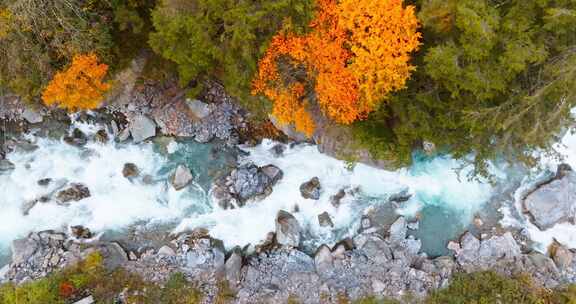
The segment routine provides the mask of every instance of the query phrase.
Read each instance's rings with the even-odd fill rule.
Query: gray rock
[[[74,304],[91,304],[95,303],[95,301],[93,297],[94,296],[90,296],[86,297],[78,301],[73,303]]]
[[[548,229],[558,223],[567,222],[573,222],[576,214],[576,173],[570,170],[565,173],[561,178],[552,180],[552,181],[541,186],[527,196],[523,201],[523,207],[525,212],[529,214],[534,224],[542,230]]]
[[[345,197],[346,193],[344,190],[345,189],[340,189],[337,194],[334,195],[330,197],[330,203],[335,207],[339,207],[342,199]]]
[[[31,109],[28,107],[23,111],[22,115],[22,119],[23,118],[28,122],[32,124],[41,123],[43,120],[43,115],[38,111]]]
[[[334,225],[328,212],[324,212],[318,215],[318,217],[319,225],[322,227],[334,227]]]
[[[79,239],[88,239],[92,238],[93,235],[91,231],[87,228],[83,226],[77,225],[78,226],[74,226],[70,227],[71,231],[73,236]]]
[[[270,178],[270,183],[273,185],[283,178],[283,173],[281,169],[275,166],[270,164],[262,167],[260,169],[261,172]]]
[[[235,247],[232,251],[231,255],[225,263],[226,278],[230,286],[239,286],[241,278],[242,256],[241,252],[239,247]]]
[[[190,170],[184,165],[178,165],[178,166],[175,171],[171,178],[171,183],[175,190],[179,191],[183,189],[189,185],[192,181],[194,177],[193,176]]]
[[[98,249],[102,255],[104,263],[104,267],[109,270],[113,270],[119,267],[123,266],[129,261],[128,256],[124,249],[118,243],[114,242],[110,242],[103,245],[98,248]]]
[[[360,226],[361,230],[366,230],[371,228],[372,226],[372,221],[369,216],[364,216],[361,218],[361,222]]]
[[[478,260],[480,246],[480,242],[471,232],[465,232],[460,239],[460,251],[456,252],[456,256],[459,263],[462,264],[472,263]]]
[[[227,176],[216,179],[212,187],[211,192],[214,198],[222,208],[226,209],[236,207],[242,207],[248,200],[260,200],[266,197],[272,193],[272,188],[283,176],[283,172],[277,167],[273,165],[267,165],[263,167],[259,167],[253,164],[250,163],[241,165],[235,169]]]
[[[276,144],[269,150],[272,155],[277,158],[282,157],[286,148],[287,147],[283,144]]]
[[[277,213],[276,222],[276,238],[278,243],[285,246],[297,248],[300,244],[301,236],[301,229],[299,223],[293,215],[285,211],[281,210]]]
[[[198,119],[202,119],[206,117],[212,113],[212,110],[209,105],[201,101],[197,100],[186,100],[186,104],[190,110]]]
[[[556,242],[552,246],[550,251],[552,259],[558,268],[558,269],[563,270],[568,269],[572,265],[573,259],[574,254],[565,246]]]
[[[82,131],[77,128],[75,128],[72,132],[72,134],[63,138],[64,142],[70,145],[78,147],[82,147],[86,145],[88,141],[87,137]]]
[[[300,192],[302,196],[306,199],[318,200],[320,198],[320,194],[321,186],[318,177],[313,177],[312,179],[304,183],[300,186]]]
[[[519,245],[518,245],[510,232],[506,232],[506,233],[500,236],[494,236],[487,240],[482,240],[479,250],[479,254],[480,258],[485,260],[492,261],[499,259],[512,258],[521,255],[521,250]]]
[[[59,202],[63,204],[68,203],[72,201],[79,201],[83,199],[87,198],[91,196],[90,190],[86,186],[77,183],[73,183],[68,189],[63,190],[58,193],[56,197]]]
[[[104,143],[108,142],[108,134],[105,129],[100,129],[102,130],[97,131],[94,137],[95,141],[100,143]]]
[[[407,224],[406,219],[402,216],[400,216],[390,227],[389,234],[389,238],[391,243],[399,242],[405,239],[407,234]]]
[[[411,222],[407,224],[408,229],[413,230],[418,230],[419,228],[419,221],[417,220],[412,222]]]
[[[143,141],[156,135],[156,125],[154,121],[148,117],[144,115],[137,115],[131,119],[129,126],[130,133],[135,143],[139,143]]]
[[[167,245],[163,246],[158,250],[158,255],[167,256],[175,256],[176,254],[176,252],[169,246],[165,246]]]
[[[117,136],[118,143],[119,142],[126,142],[130,137],[130,129],[128,128],[124,128],[126,129],[121,130]]]
[[[326,274],[333,270],[334,267],[333,262],[333,257],[329,247],[325,245],[321,245],[316,252],[314,259],[314,263],[316,268],[316,272],[321,275]]]
[[[12,257],[12,263],[17,265],[27,261],[39,248],[37,242],[29,238],[24,238],[22,239],[18,239],[13,241],[11,245]]]
[[[10,161],[5,159],[1,159],[0,162],[0,174],[7,173],[12,171],[15,169],[15,165],[11,162]]]
[[[125,178],[132,179],[138,177],[140,173],[138,167],[133,163],[126,163],[123,168],[122,171],[122,173]]]
[[[411,197],[413,195],[409,193],[409,189],[403,189],[403,190],[397,193],[395,193],[389,196],[388,199],[389,202],[400,203],[408,201]]]
[[[47,186],[52,182],[52,179],[50,178],[44,178],[39,180],[38,179],[37,184],[40,186],[46,187]]]

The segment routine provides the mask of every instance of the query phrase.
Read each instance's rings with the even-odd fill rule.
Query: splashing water
[[[213,157],[210,145],[202,145],[190,141],[170,142],[162,153],[157,145],[150,143],[134,144],[119,144],[112,141],[103,144],[91,142],[81,149],[68,145],[62,141],[30,136],[39,148],[31,152],[12,152],[7,158],[17,166],[10,174],[0,175],[0,250],[6,250],[13,239],[25,236],[28,232],[49,229],[63,229],[72,225],[83,225],[96,232],[121,229],[139,221],[154,223],[175,222],[175,232],[189,228],[207,227],[213,237],[222,239],[228,248],[238,245],[257,244],[271,231],[275,231],[275,216],[280,209],[293,211],[297,204],[299,211],[294,213],[304,229],[308,245],[331,244],[345,236],[352,235],[358,228],[360,217],[372,207],[385,204],[389,196],[407,188],[413,196],[409,202],[405,203],[399,212],[407,216],[413,216],[419,211],[433,219],[435,213],[450,214],[452,223],[463,223],[447,229],[443,223],[433,220],[419,229],[423,231],[431,230],[430,241],[443,238],[438,233],[451,237],[460,231],[470,220],[472,215],[491,197],[493,190],[489,184],[459,179],[455,170],[460,164],[447,156],[431,159],[419,159],[411,168],[394,171],[381,170],[358,164],[351,171],[345,163],[319,153],[315,146],[302,144],[287,149],[282,157],[276,158],[268,151],[275,143],[267,140],[258,146],[244,149],[250,154],[240,162],[253,162],[258,165],[274,164],[283,170],[285,177],[275,186],[271,195],[262,201],[248,203],[244,208],[223,210],[212,204],[207,193],[211,179],[227,168],[227,161]],[[22,209],[25,204],[44,195],[50,190],[36,183],[44,178],[85,184],[91,191],[90,197],[65,207],[52,202],[38,203],[24,216]],[[172,189],[167,180],[174,168],[181,163],[187,164],[195,174],[197,183],[180,192]],[[320,201],[302,199],[299,190],[300,185],[315,176],[319,177],[322,187]],[[135,163],[143,175],[152,175],[154,182],[130,181],[121,174],[125,163]],[[342,188],[359,188],[357,196],[345,198],[342,204],[337,208],[330,203],[330,197]],[[320,227],[317,216],[325,211],[330,214],[334,227]],[[76,124],[78,128],[90,135],[99,130],[98,125]]]

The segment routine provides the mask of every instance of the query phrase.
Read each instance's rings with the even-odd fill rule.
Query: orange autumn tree
[[[108,67],[106,64],[99,63],[98,58],[95,54],[75,55],[70,66],[70,67],[64,71],[58,72],[43,92],[42,99],[46,105],[58,104],[59,107],[72,111],[89,109],[93,109],[99,106],[104,97],[104,93],[110,89],[111,85],[102,80],[107,75]]]
[[[315,103],[325,116],[338,123],[348,124],[364,118],[382,102],[390,92],[403,88],[415,67],[409,64],[410,54],[418,48],[421,36],[418,30],[419,24],[412,6],[403,7],[402,0],[318,0],[316,18],[310,23],[310,33],[303,35],[297,35],[288,31],[279,32],[273,39],[266,53],[259,63],[258,74],[253,82],[253,94],[262,94],[272,101],[274,105],[272,115],[282,124],[294,124],[296,129],[310,136],[314,130],[314,121],[310,114],[311,104]]]

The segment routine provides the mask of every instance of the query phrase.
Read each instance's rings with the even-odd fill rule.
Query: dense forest
[[[72,111],[97,107],[113,84],[110,80],[144,49],[151,49],[156,57],[148,62],[151,78],[177,72],[180,84],[192,96],[198,93],[206,79],[219,80],[234,97],[255,114],[253,119],[264,119],[270,113],[282,124],[291,124],[310,137],[314,132],[317,113],[337,124],[345,125],[353,131],[357,147],[368,147],[374,157],[390,160],[400,165],[409,163],[413,152],[426,144],[434,144],[439,152],[448,152],[459,158],[471,158],[477,173],[485,174],[488,159],[505,159],[534,164],[537,151],[550,152],[556,137],[572,125],[571,109],[576,101],[576,0],[416,0],[412,1],[330,0],[193,0],[125,0],[1,0],[0,8],[0,89],[20,96],[31,104],[57,104]]]

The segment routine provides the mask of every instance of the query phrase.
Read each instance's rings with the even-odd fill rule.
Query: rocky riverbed
[[[202,101],[166,96],[148,88],[125,99],[139,102],[118,104],[97,112],[69,116],[56,110],[31,110],[11,99],[1,113],[4,124],[0,157],[0,183],[4,228],[0,228],[0,248],[10,248],[0,279],[18,283],[39,278],[81,260],[94,251],[102,252],[107,268],[123,267],[155,282],[163,282],[176,271],[199,284],[210,300],[215,296],[218,284],[224,279],[235,292],[237,303],[283,303],[291,296],[311,304],[322,298],[334,302],[343,293],[353,299],[371,295],[399,298],[408,293],[418,296],[447,285],[454,273],[492,269],[507,275],[529,272],[540,285],[551,288],[576,281],[576,261],[573,256],[576,207],[576,174],[568,164],[550,166],[556,172],[518,179],[505,170],[496,170],[496,184],[462,180],[452,169],[459,163],[443,155],[417,162],[412,168],[389,172],[362,165],[351,168],[344,163],[319,153],[314,145],[297,142],[282,143],[265,140],[255,147],[245,112],[223,93],[221,87],[213,86]]]

